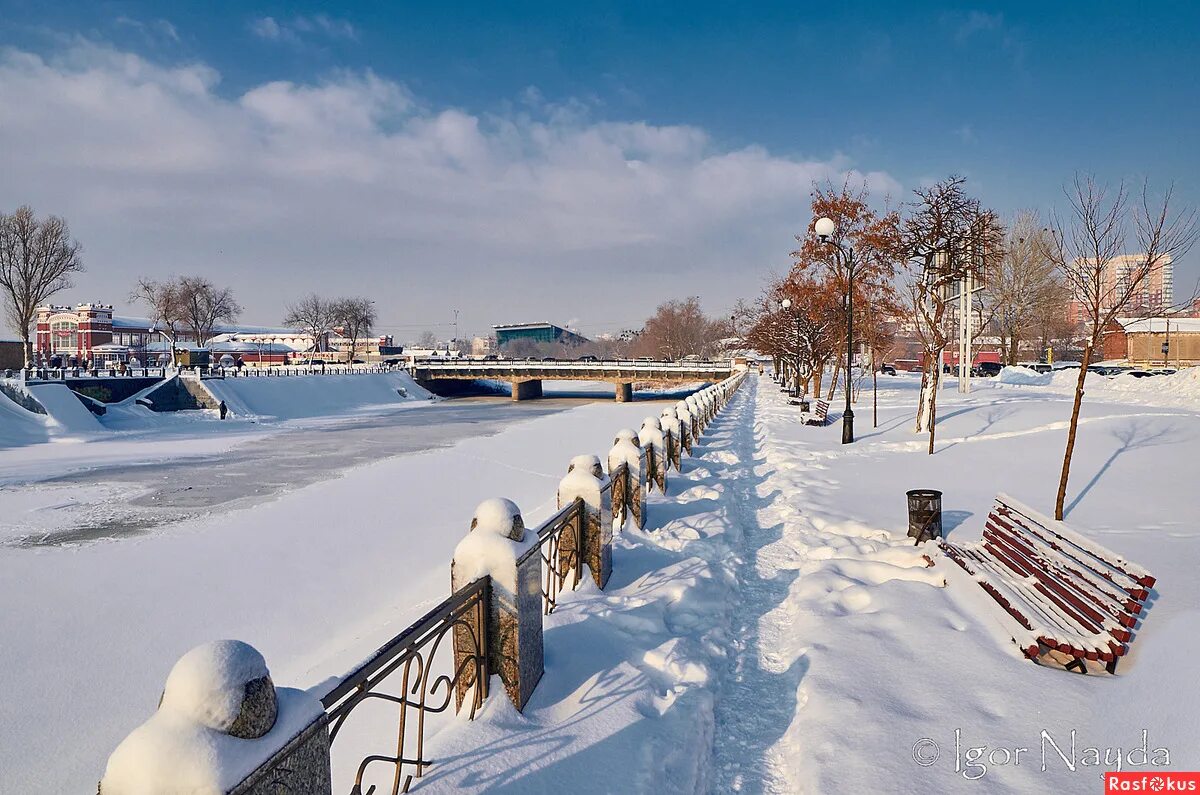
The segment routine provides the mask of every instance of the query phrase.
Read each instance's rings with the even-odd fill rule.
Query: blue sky
[[[575,320],[587,333],[636,322],[662,297],[698,293],[714,313],[757,290],[765,273],[785,267],[790,233],[807,223],[804,201],[811,180],[853,171],[899,201],[919,183],[959,171],[1001,213],[1061,205],[1061,183],[1079,169],[1113,180],[1177,181],[1181,200],[1200,204],[1199,3],[939,4],[935,3],[509,3],[204,4],[0,2],[0,39],[12,100],[45,105],[38,119],[8,125],[11,179],[0,185],[0,205],[24,202],[66,215],[89,250],[88,296],[120,301],[138,272],[204,270],[244,283],[248,318],[268,322],[310,280],[351,273],[389,304],[387,319],[397,327],[444,321],[450,307],[461,309],[469,331],[515,319]],[[1177,270],[1178,287],[1190,287],[1200,272],[1195,252]],[[81,191],[71,189],[70,160],[86,165]],[[613,273],[640,286],[632,291],[612,287]]]

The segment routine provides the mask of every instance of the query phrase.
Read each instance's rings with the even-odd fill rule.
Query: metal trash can
[[[928,540],[942,537],[942,491],[928,489],[915,489],[907,491],[909,525],[908,536],[914,538],[918,544]]]

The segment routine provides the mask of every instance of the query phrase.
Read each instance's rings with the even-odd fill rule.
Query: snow
[[[84,436],[100,432],[102,427],[96,416],[89,411],[75,394],[65,384],[31,384],[28,388],[33,397],[45,408],[55,435],[66,437]]]
[[[165,793],[187,793],[191,795],[220,795],[238,784],[262,762],[314,720],[323,711],[320,701],[304,691],[291,688],[277,688],[278,714],[273,728],[263,737],[252,740],[236,738],[190,719],[186,714],[163,707],[121,742],[109,758],[101,783],[104,795],[161,795]]]
[[[569,782],[573,791],[762,792],[1090,791],[1104,768],[1145,769],[1167,749],[1170,770],[1196,769],[1200,756],[1193,719],[1200,697],[1191,685],[1190,652],[1200,650],[1200,587],[1190,570],[1200,550],[1193,496],[1164,470],[1190,483],[1200,471],[1190,451],[1200,437],[1198,409],[1146,410],[1111,392],[1086,397],[1068,505],[1068,523],[1081,535],[1158,575],[1158,590],[1116,677],[1085,676],[1038,667],[1023,658],[987,594],[929,546],[915,547],[906,534],[905,490],[919,486],[944,490],[944,522],[952,540],[977,538],[996,494],[1007,491],[1043,514],[1052,503],[1070,406],[1068,396],[1051,389],[978,381],[968,396],[942,391],[937,454],[924,456],[925,437],[911,433],[919,377],[903,376],[880,382],[879,427],[872,426],[869,389],[857,405],[858,442],[842,446],[836,412],[826,428],[805,427],[774,383],[753,377],[709,427],[665,496],[651,495],[646,533],[628,530],[616,536],[612,578],[603,593],[589,583],[561,598],[546,622],[546,673],[522,715],[494,698],[473,723],[460,722],[435,737],[430,754],[451,761],[431,769],[421,786],[431,792],[553,792]],[[1121,760],[1096,767],[1095,754]],[[1013,749],[1028,749],[1014,764]]]
[[[0,790],[18,792],[93,792],[108,755],[154,706],[166,674],[181,654],[209,639],[235,637],[249,641],[268,658],[276,684],[306,688],[319,697],[333,678],[345,672],[448,595],[450,563],[458,542],[468,535],[474,506],[499,495],[515,501],[531,528],[555,512],[555,487],[574,454],[609,450],[615,429],[637,421],[656,403],[614,403],[609,392],[601,402],[419,401],[342,418],[312,418],[269,424],[197,419],[178,429],[168,416],[157,429],[79,444],[47,444],[1,452],[0,523],[13,523],[0,538],[0,662],[9,695],[0,702]],[[17,486],[26,479],[95,466],[111,458],[112,464],[173,462],[197,478],[164,495],[164,508],[189,494],[192,483],[213,483],[213,492],[247,493],[229,505],[191,510],[147,531],[100,541],[46,545],[6,542],[28,532],[30,519],[56,516],[92,503],[96,491],[113,492],[111,508],[123,520],[129,498],[158,481],[157,467],[137,467],[138,480],[109,482],[104,473],[60,486]],[[387,440],[391,452],[375,458],[373,436],[385,440],[414,438],[408,448]],[[49,762],[48,751],[66,743],[72,751]],[[272,490],[294,477],[302,477],[303,488]],[[338,740],[350,749],[353,725]],[[37,506],[36,513],[14,510],[18,504]]]
[[[1086,400],[1096,399],[1142,405],[1193,409],[1200,405],[1200,367],[1182,368],[1173,374],[1139,378],[1126,373],[1109,377],[1089,372],[1085,381]],[[1072,395],[1078,379],[1078,369],[1066,369],[1040,374],[1026,367],[1004,367],[995,381],[1009,387],[1043,387],[1048,394]],[[981,380],[975,380],[974,384],[979,385]]]
[[[223,793],[240,781],[323,711],[320,702],[309,694],[292,689],[277,690],[278,712],[274,726],[265,736],[253,740],[233,738],[227,734],[240,712],[247,682],[270,676],[263,656],[250,645],[233,639],[204,643],[183,655],[169,673],[157,712],[121,742],[109,758],[101,784],[104,795],[153,795],[160,792]]]
[[[159,708],[177,713],[203,726],[221,731],[228,731],[238,716],[243,698],[243,688],[246,683],[269,675],[265,661],[255,649],[247,644],[236,640],[223,640],[203,644],[186,653],[175,665],[168,676]]]
[[[928,487],[944,491],[943,522],[952,541],[977,539],[996,494],[1004,492],[1043,514],[1052,508],[1076,373],[1067,370],[1035,384],[976,379],[971,395],[958,395],[952,377],[940,396],[936,455],[925,456],[926,436],[911,433],[919,376],[880,379],[877,428],[868,385],[856,406],[858,441],[843,446],[836,404],[827,427],[808,427],[770,379],[752,376],[704,432],[665,495],[649,495],[647,527],[614,533],[613,574],[602,592],[586,577],[545,620],[545,673],[522,714],[515,713],[498,682],[476,721],[433,718],[425,752],[434,761],[418,788],[433,792],[824,792],[1088,791],[1098,786],[1099,767],[1081,762],[1087,748],[1120,749],[1123,767],[1147,767],[1129,750],[1169,748],[1170,770],[1200,767],[1192,652],[1200,652],[1200,582],[1192,572],[1200,551],[1195,494],[1200,417],[1196,374],[1088,381],[1067,504],[1067,522],[1075,532],[1154,573],[1159,582],[1117,677],[1087,677],[1036,666],[1023,658],[986,593],[929,547],[906,538],[905,490]],[[0,662],[10,695],[0,703],[0,768],[14,792],[89,790],[111,749],[143,718],[174,658],[209,637],[243,637],[265,652],[279,681],[325,693],[336,677],[445,597],[449,557],[468,538],[504,549],[469,550],[481,572],[511,558],[518,544],[495,535],[513,508],[486,511],[471,534],[469,507],[500,494],[514,501],[531,528],[555,511],[555,487],[572,455],[633,447],[620,428],[645,416],[648,405],[599,403],[545,415],[534,401],[521,405],[530,418],[491,436],[364,464],[272,499],[211,516],[197,515],[139,538],[69,547],[0,547]],[[350,725],[333,746],[338,788],[366,751],[387,752]],[[39,446],[38,468],[60,462],[45,449],[99,448],[92,443]],[[1045,742],[1047,734],[1069,755],[1073,739],[1078,749],[1075,771]],[[153,449],[154,439],[123,441],[122,456]],[[46,764],[46,751],[69,742],[72,753]],[[0,450],[0,477],[22,464]],[[1027,748],[1019,763],[987,752]],[[225,438],[188,437],[187,450]]]
[[[582,498],[585,505],[594,510],[600,510],[602,506],[601,490],[604,484],[601,476],[595,475],[595,469],[600,467],[598,456],[586,455],[572,458],[569,472],[560,480],[557,489],[558,503],[561,508],[577,498]]]
[[[216,398],[225,402],[234,416],[244,418],[284,420],[351,413],[416,400],[427,400],[431,395],[403,372],[273,377],[243,377],[207,380],[203,382]]]

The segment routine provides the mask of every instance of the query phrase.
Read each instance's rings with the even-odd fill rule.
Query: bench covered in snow
[[[815,397],[810,403],[810,410],[804,422],[806,425],[817,426],[825,426],[828,422],[827,418],[829,406],[828,402]]]
[[[1115,673],[1118,660],[1125,654],[1155,579],[1143,569],[1059,523],[1001,493],[988,516],[981,542],[957,544],[942,540],[939,545],[946,555],[965,571],[996,601],[1001,620],[1025,655],[1035,662],[1053,661],[1086,674],[1088,661],[1103,662],[1108,673]]]

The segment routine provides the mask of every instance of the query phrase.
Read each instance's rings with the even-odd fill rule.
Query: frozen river
[[[250,641],[264,653],[279,684],[308,687],[341,673],[447,594],[452,550],[468,529],[472,510],[483,498],[503,496],[517,501],[531,524],[555,511],[555,487],[574,454],[607,452],[617,428],[638,426],[644,416],[660,414],[664,402],[614,403],[608,390],[590,397],[554,398],[515,404],[505,398],[452,400],[305,424],[223,426],[197,418],[164,418],[164,430],[73,444],[52,444],[0,453],[0,519],[7,542],[0,542],[0,670],[7,676],[10,696],[0,702],[0,792],[93,792],[107,756],[122,736],[152,713],[168,669],[183,652],[202,641],[233,637]]]
[[[569,388],[543,400],[515,403],[504,397],[468,397],[298,425],[270,428],[230,442],[231,448],[207,452],[194,449],[197,438],[179,437],[176,458],[161,452],[141,460],[120,455],[107,460],[101,451],[92,461],[65,463],[66,474],[37,477],[36,481],[0,486],[0,544],[19,547],[58,546],[129,537],[187,519],[248,507],[383,459],[446,447],[468,438],[490,436],[512,425],[594,402],[611,402],[611,386]],[[210,433],[201,438],[211,444]]]

